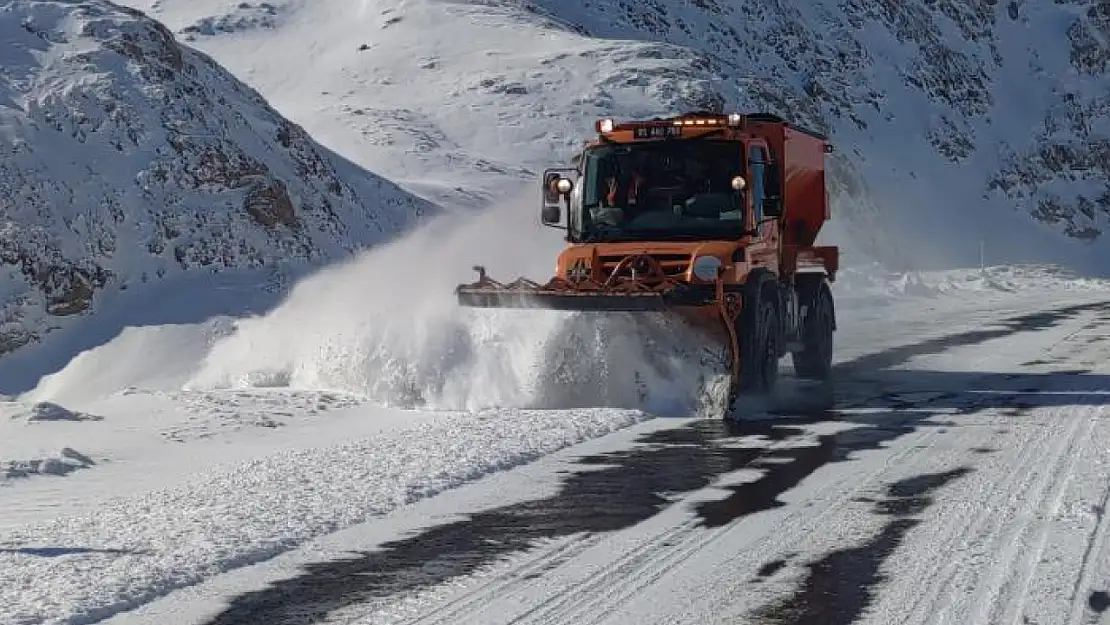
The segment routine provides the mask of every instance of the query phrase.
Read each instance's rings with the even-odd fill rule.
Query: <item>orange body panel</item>
[[[784,146],[781,151],[784,167],[784,198],[787,211],[784,226],[784,245],[812,246],[824,222],[830,218],[830,214],[826,190],[825,157],[825,143],[797,130],[780,127],[780,133],[784,134]]]

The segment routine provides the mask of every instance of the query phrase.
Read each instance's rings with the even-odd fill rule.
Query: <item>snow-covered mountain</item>
[[[325,144],[360,163],[414,188],[496,195],[505,181],[525,179],[546,162],[563,161],[600,116],[646,116],[710,107],[768,110],[830,132],[840,149],[834,160],[836,205],[830,237],[846,244],[845,261],[871,256],[924,266],[978,263],[981,247],[988,262],[1053,260],[1100,267],[1108,254],[1105,231],[1110,205],[1107,127],[1110,18],[1098,0],[983,2],[976,0],[909,0],[879,3],[860,0],[407,0],[234,3],[217,0],[130,0],[224,63]]]
[[[882,211],[898,214],[915,231],[920,224],[937,237],[961,230],[969,212],[974,236],[987,238],[1028,216],[1077,241],[1099,240],[1110,220],[1110,46],[1110,13],[1105,2],[1078,0],[1051,2],[983,2],[976,0],[877,2],[856,0],[733,2],[660,0],[565,3],[554,0],[536,0],[538,9],[570,21],[595,38],[661,40],[696,51],[719,79],[715,99],[725,105],[738,101],[757,108],[769,108],[831,132],[850,159],[857,162]],[[928,196],[916,198],[914,180],[922,181]]]
[[[71,317],[94,310],[100,292],[125,290],[188,272],[308,264],[342,257],[403,228],[435,207],[319,146],[299,125],[282,117],[258,94],[205,55],[180,44],[166,27],[134,10],[104,1],[16,0],[0,4],[0,355],[36,340]]]
[[[566,162],[599,116],[642,117],[705,108],[769,110],[831,133],[839,151],[832,157],[834,216],[824,239],[842,244],[845,264],[874,260],[923,267],[1011,261],[1065,261],[1082,270],[1106,268],[1107,161],[1106,114],[1107,19],[1093,0],[1047,3],[906,2],[873,4],[852,0],[738,2],[670,0],[589,2],[424,0],[227,2],[223,0],[128,0],[158,22],[107,3],[19,0],[0,11],[0,151],[0,200],[4,202],[1,352],[36,338],[65,315],[87,310],[94,292],[123,289],[189,268],[239,267],[334,257],[395,231],[432,206],[411,193],[454,206],[509,202],[530,213],[536,205],[517,189],[531,186],[540,167]],[[558,231],[506,232],[498,236],[545,237],[534,261],[546,268]],[[477,246],[463,263],[495,261],[495,252]],[[366,172],[387,176],[406,191]],[[219,70],[206,53],[237,76]]]

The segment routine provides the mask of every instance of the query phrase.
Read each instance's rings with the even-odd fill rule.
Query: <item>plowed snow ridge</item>
[[[562,241],[560,231],[541,228],[534,210],[534,193],[474,216],[454,215],[391,244],[368,251],[352,261],[327,270],[297,285],[285,302],[269,314],[239,322],[235,333],[216,344],[187,388],[238,388],[276,386],[356,392],[389,406],[453,410],[500,408],[567,408],[599,406],[645,409],[658,413],[689,412],[702,395],[708,374],[715,378],[725,371],[721,350],[691,327],[653,315],[626,316],[540,311],[469,310],[457,307],[454,286],[474,279],[473,264],[485,264],[496,279],[508,281],[522,274],[542,282],[549,278]]]

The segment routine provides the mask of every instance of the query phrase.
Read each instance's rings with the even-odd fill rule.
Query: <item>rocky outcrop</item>
[[[32,342],[66,317],[93,311],[98,293],[105,288],[123,288],[190,270],[215,270],[322,261],[346,255],[408,225],[434,207],[370,173],[343,178],[334,157],[206,55],[179,44],[167,28],[139,12],[102,1],[14,0],[0,9],[0,189],[0,354]]]

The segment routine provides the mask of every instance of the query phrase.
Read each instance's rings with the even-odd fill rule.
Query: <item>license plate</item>
[[[670,125],[666,126],[637,127],[633,129],[635,139],[653,139],[679,137],[682,135],[682,126],[677,126]]]

